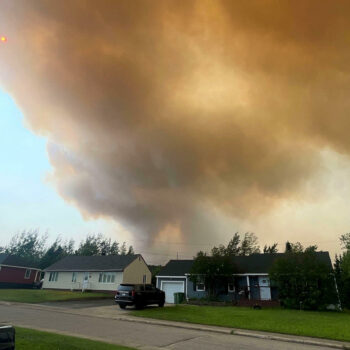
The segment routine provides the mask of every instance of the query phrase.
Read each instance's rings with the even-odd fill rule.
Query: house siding
[[[43,289],[52,289],[75,290],[82,290],[85,272],[76,272],[76,282],[72,282],[72,278],[73,272],[58,272],[58,276],[57,281],[49,281],[50,271],[46,271],[43,284]],[[89,278],[86,290],[97,291],[116,291],[118,287],[123,281],[123,272],[114,272],[116,276],[114,283],[103,283],[99,282],[99,276],[100,272],[89,272]]]
[[[136,259],[131,263],[124,269],[123,282],[124,283],[135,283],[139,284],[144,283],[143,278],[144,274],[146,277],[146,283],[150,285],[151,281],[152,275],[147,265],[144,260],[140,255],[137,259]]]
[[[207,291],[196,291],[196,288],[195,283],[193,283],[188,277],[188,285],[187,294],[187,298],[192,298],[197,299],[206,298],[208,295]]]
[[[7,287],[11,287],[11,286],[15,288],[23,286],[24,287],[30,288],[36,280],[34,279],[40,277],[40,272],[36,269],[27,269],[31,271],[30,277],[26,280],[25,275],[27,268],[15,267],[1,266],[0,273],[0,286]]]

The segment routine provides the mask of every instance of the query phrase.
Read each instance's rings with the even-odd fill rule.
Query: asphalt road
[[[253,350],[258,349],[275,350],[273,349],[296,350],[329,349],[325,347],[308,346],[303,344],[288,343],[263,339],[259,339],[241,336],[237,336],[182,329],[164,326],[159,326],[95,317],[86,315],[68,314],[45,309],[25,307],[21,305],[0,305],[0,322],[10,323],[16,326],[21,326],[67,334],[105,341],[118,344],[130,346],[145,350],[156,349],[184,349],[188,350],[245,349]]]

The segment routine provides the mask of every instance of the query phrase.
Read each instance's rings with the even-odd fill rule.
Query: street
[[[10,323],[16,326],[30,327],[30,328],[49,331],[88,338],[134,347],[141,349],[198,349],[202,350],[221,349],[264,349],[268,350],[281,349],[291,350],[322,349],[329,349],[325,347],[320,347],[262,339],[192,330],[183,329],[165,326],[159,326],[135,322],[130,322],[87,315],[72,314],[33,306],[29,306],[17,304],[11,305],[0,305],[0,322]]]

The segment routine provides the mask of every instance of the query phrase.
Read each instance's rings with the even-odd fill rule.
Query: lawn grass
[[[25,289],[0,289],[0,301],[16,302],[29,303],[40,303],[52,301],[65,301],[74,300],[101,299],[108,298],[112,299],[112,296],[110,294],[96,293],[84,292],[86,293],[78,292],[65,291],[47,290]]]
[[[52,333],[33,330],[32,329],[18,328],[16,326],[16,350],[81,350],[131,350],[132,348],[95,341]]]
[[[278,309],[267,309],[255,310],[250,308],[236,307],[220,307],[202,306],[178,305],[173,307],[157,308],[146,309],[132,312],[133,316],[145,317],[168,320],[219,326],[281,333],[330,339],[344,341],[350,341],[350,312],[318,312]]]

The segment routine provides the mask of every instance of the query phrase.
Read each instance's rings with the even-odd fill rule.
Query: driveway
[[[27,327],[94,339],[130,346],[145,350],[158,349],[186,349],[190,350],[245,349],[255,350],[259,349],[266,350],[300,350],[327,349],[327,347],[319,347],[302,344],[289,343],[265,339],[261,339],[185,329],[134,322],[130,322],[108,318],[94,317],[90,315],[69,313],[59,308],[34,305],[16,304],[8,305],[0,304],[0,322],[11,323],[15,325]],[[101,309],[108,308],[116,312],[121,312],[115,305],[101,305]],[[97,307],[88,303],[89,307],[79,310],[92,310]]]

